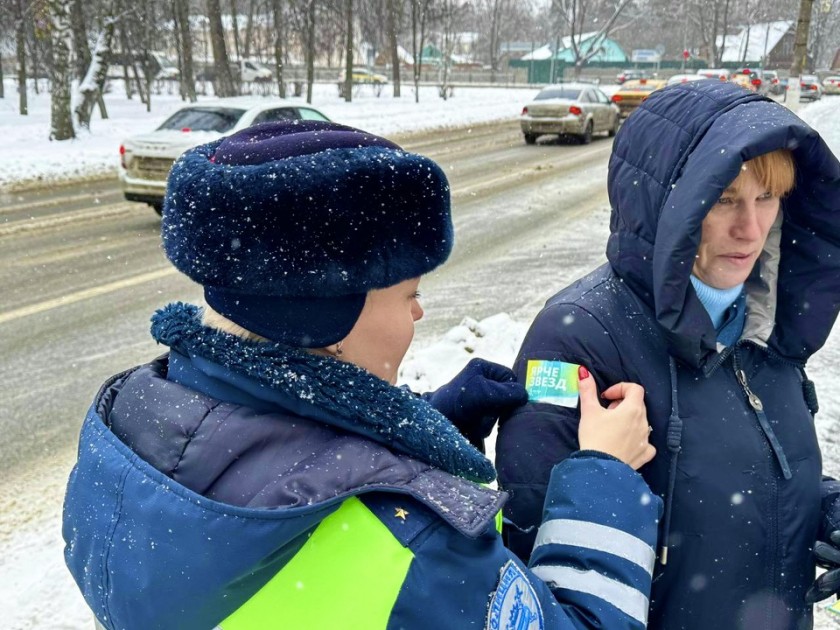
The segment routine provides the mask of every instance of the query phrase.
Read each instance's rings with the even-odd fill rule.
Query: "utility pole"
[[[806,62],[808,38],[810,27],[813,5],[813,0],[800,0],[800,7],[795,36],[794,45],[793,61],[790,71],[788,82],[788,89],[786,97],[788,107],[793,111],[798,111],[800,98],[800,77]]]

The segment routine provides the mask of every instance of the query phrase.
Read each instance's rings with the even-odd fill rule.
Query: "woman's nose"
[[[761,226],[759,220],[758,209],[755,202],[751,201],[745,201],[742,206],[733,225],[733,234],[738,238],[746,240],[756,240],[761,238]]]
[[[424,315],[424,311],[421,305],[416,301],[412,310],[413,319],[415,322],[421,320]]]

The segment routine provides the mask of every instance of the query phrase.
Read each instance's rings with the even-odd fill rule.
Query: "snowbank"
[[[136,96],[131,100],[126,99],[121,80],[112,82],[115,90],[105,96],[109,120],[100,120],[98,109],[94,110],[90,131],[78,130],[76,140],[54,142],[48,141],[50,108],[49,95],[28,93],[29,116],[19,116],[16,84],[8,79],[5,84],[6,99],[0,99],[0,135],[4,140],[4,149],[0,155],[0,190],[38,182],[54,183],[116,175],[119,164],[118,147],[124,138],[154,129],[183,103],[177,94],[152,95],[152,112],[147,112]],[[523,104],[529,101],[538,90],[531,88],[456,88],[454,97],[445,101],[438,97],[436,86],[420,86],[420,103],[415,103],[413,88],[403,84],[403,96],[398,99],[392,97],[392,86],[387,86],[378,99],[369,88],[361,85],[351,104],[339,99],[336,84],[315,84],[313,104],[333,120],[386,136],[490,122],[516,119]],[[289,101],[303,104],[304,99],[292,97]]]

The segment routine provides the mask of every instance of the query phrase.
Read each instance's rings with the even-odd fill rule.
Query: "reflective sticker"
[[[514,561],[510,560],[502,568],[498,586],[491,598],[486,626],[486,630],[544,630],[544,620],[540,604],[532,585],[525,574]]]
[[[530,401],[544,403],[573,408],[577,406],[579,393],[578,384],[578,365],[560,361],[528,360],[525,386],[528,392]]]

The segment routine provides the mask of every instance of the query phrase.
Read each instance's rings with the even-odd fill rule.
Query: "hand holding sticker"
[[[641,386],[631,383],[619,383],[605,390],[601,397],[610,401],[609,408],[605,410],[600,404],[596,384],[586,368],[582,366],[579,369],[579,388],[581,416],[578,432],[579,443],[581,450],[594,450],[609,454],[637,469],[652,459],[657,451],[649,442],[650,432],[644,400],[644,390]]]

